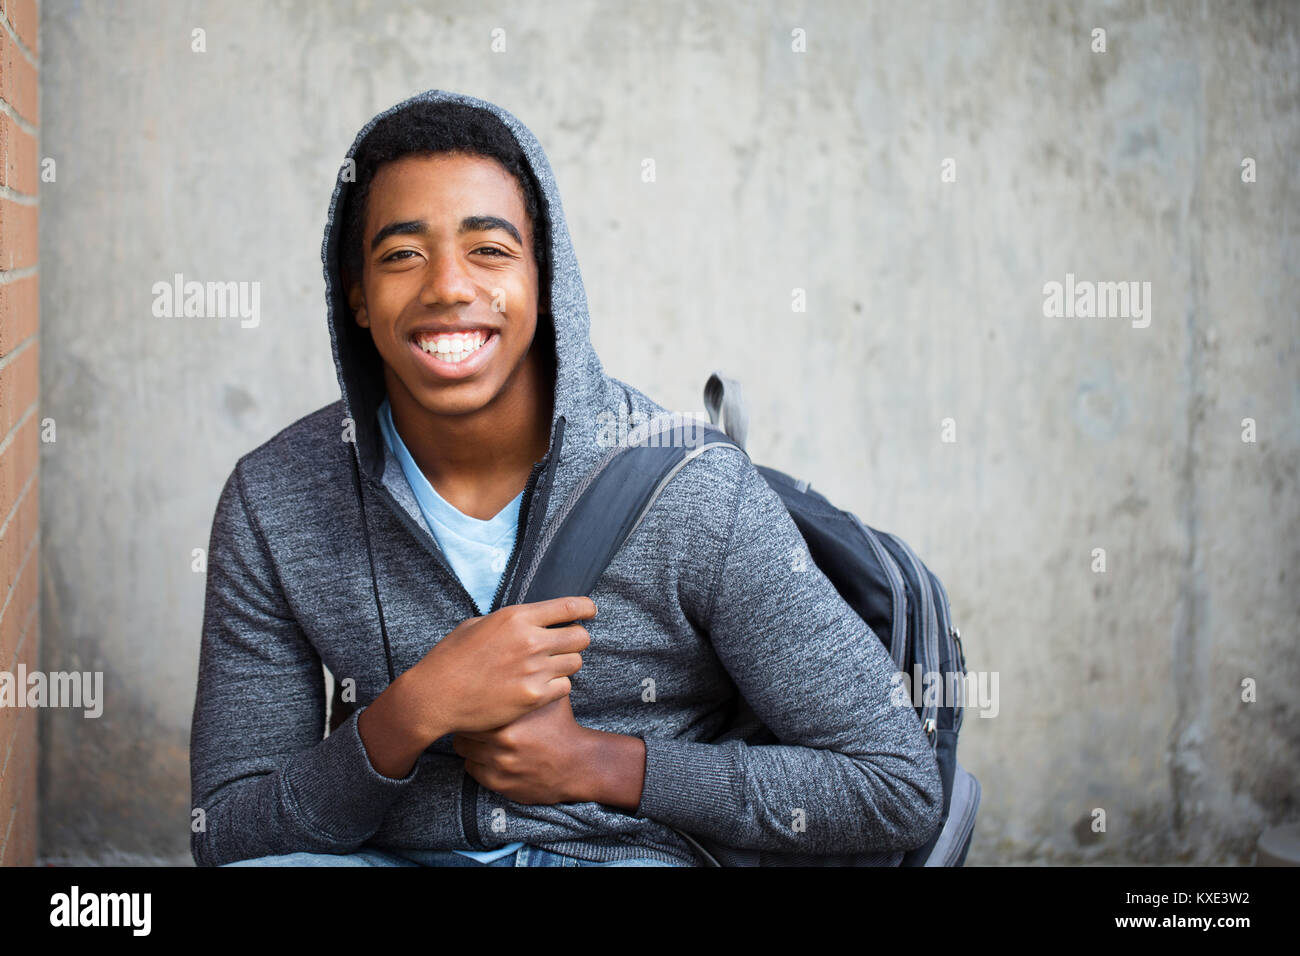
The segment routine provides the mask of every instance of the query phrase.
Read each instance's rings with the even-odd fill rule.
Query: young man
[[[912,707],[890,703],[890,656],[815,566],[792,560],[804,547],[792,519],[748,458],[736,449],[710,448],[677,473],[589,594],[520,604],[520,580],[562,505],[607,450],[610,422],[668,414],[640,391],[606,374],[591,345],[585,293],[552,172],[537,139],[509,112],[473,97],[432,90],[381,113],[358,134],[333,196],[323,249],[329,326],[343,399],[305,417],[240,459],[221,493],[213,526],[191,753],[195,862],[506,865],[699,865],[698,841],[728,863],[811,861],[865,853],[886,864],[933,835],[942,811],[939,769]],[[322,661],[357,708],[325,738]]]

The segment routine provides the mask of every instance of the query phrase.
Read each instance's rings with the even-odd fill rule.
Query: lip
[[[498,344],[500,336],[499,330],[484,330],[489,332],[489,338],[471,356],[456,363],[448,362],[437,358],[421,349],[415,340],[416,335],[425,330],[418,330],[407,338],[408,346],[428,370],[437,377],[446,380],[457,380],[466,378],[474,374],[490,360]]]

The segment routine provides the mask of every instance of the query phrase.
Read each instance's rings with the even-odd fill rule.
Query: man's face
[[[517,180],[495,160],[479,156],[441,154],[404,157],[380,167],[371,184],[363,233],[363,278],[349,289],[349,301],[359,325],[368,329],[385,364],[385,377],[391,401],[406,404],[398,390],[404,390],[421,408],[438,415],[460,415],[480,410],[500,396],[528,354],[537,325],[538,266],[534,258],[532,229]]]

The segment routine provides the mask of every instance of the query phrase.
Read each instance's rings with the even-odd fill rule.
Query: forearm
[[[420,699],[414,688],[409,671],[395,679],[359,716],[356,728],[371,764],[378,773],[393,779],[402,779],[409,775],[421,755],[432,743],[451,730],[443,727],[432,714],[426,719],[421,719]]]
[[[267,771],[235,780],[239,768],[225,760],[218,765],[215,753],[202,744],[195,752],[195,802],[191,844],[198,865],[219,865],[241,859],[299,851],[342,854],[355,850],[379,828],[390,805],[411,783],[415,775],[393,780],[379,773],[369,762],[358,732],[356,714],[332,734],[313,747],[282,759]],[[245,728],[244,733],[251,736],[253,728]]]
[[[780,744],[749,745],[741,741],[714,744],[648,737],[644,791],[636,813],[733,847],[796,853],[827,854],[908,849],[920,844],[938,821],[940,788],[937,765],[918,728],[914,737],[904,728],[899,739],[905,743],[858,757],[812,747]]]
[[[271,553],[248,513],[237,466],[225,483],[214,518],[210,542],[199,672],[190,737],[191,785],[191,851],[198,865],[218,865],[242,859],[297,851],[349,853],[376,832],[395,797],[409,789],[415,774],[397,780],[381,773],[371,764],[358,730],[358,713],[325,738],[322,662],[282,593]],[[389,770],[400,770],[400,745],[385,763]]]
[[[576,786],[573,802],[591,801],[633,812],[641,802],[646,763],[646,745],[642,738],[593,730],[589,730],[588,744],[582,751],[573,775]]]
[[[703,620],[712,648],[734,682],[739,696],[772,737],[752,743],[740,738],[717,743],[674,735],[647,739],[646,774],[639,814],[735,847],[821,855],[896,850],[919,846],[932,834],[942,814],[942,785],[935,758],[909,701],[896,706],[891,691],[895,666],[884,646],[815,564],[791,563],[790,556],[806,553],[806,544],[782,500],[753,465],[745,459],[736,459],[740,473],[731,500],[733,524],[713,565],[718,569]]]

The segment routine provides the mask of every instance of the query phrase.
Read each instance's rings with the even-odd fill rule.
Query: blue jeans
[[[409,850],[402,853],[366,848],[347,854],[322,854],[302,852],[260,857],[233,862],[223,866],[276,866],[299,867],[350,866],[403,866],[509,867],[644,866],[687,866],[683,863],[671,863],[652,858],[642,857],[603,862],[594,862],[555,853],[536,847],[526,845],[514,853],[486,864],[449,850]]]

